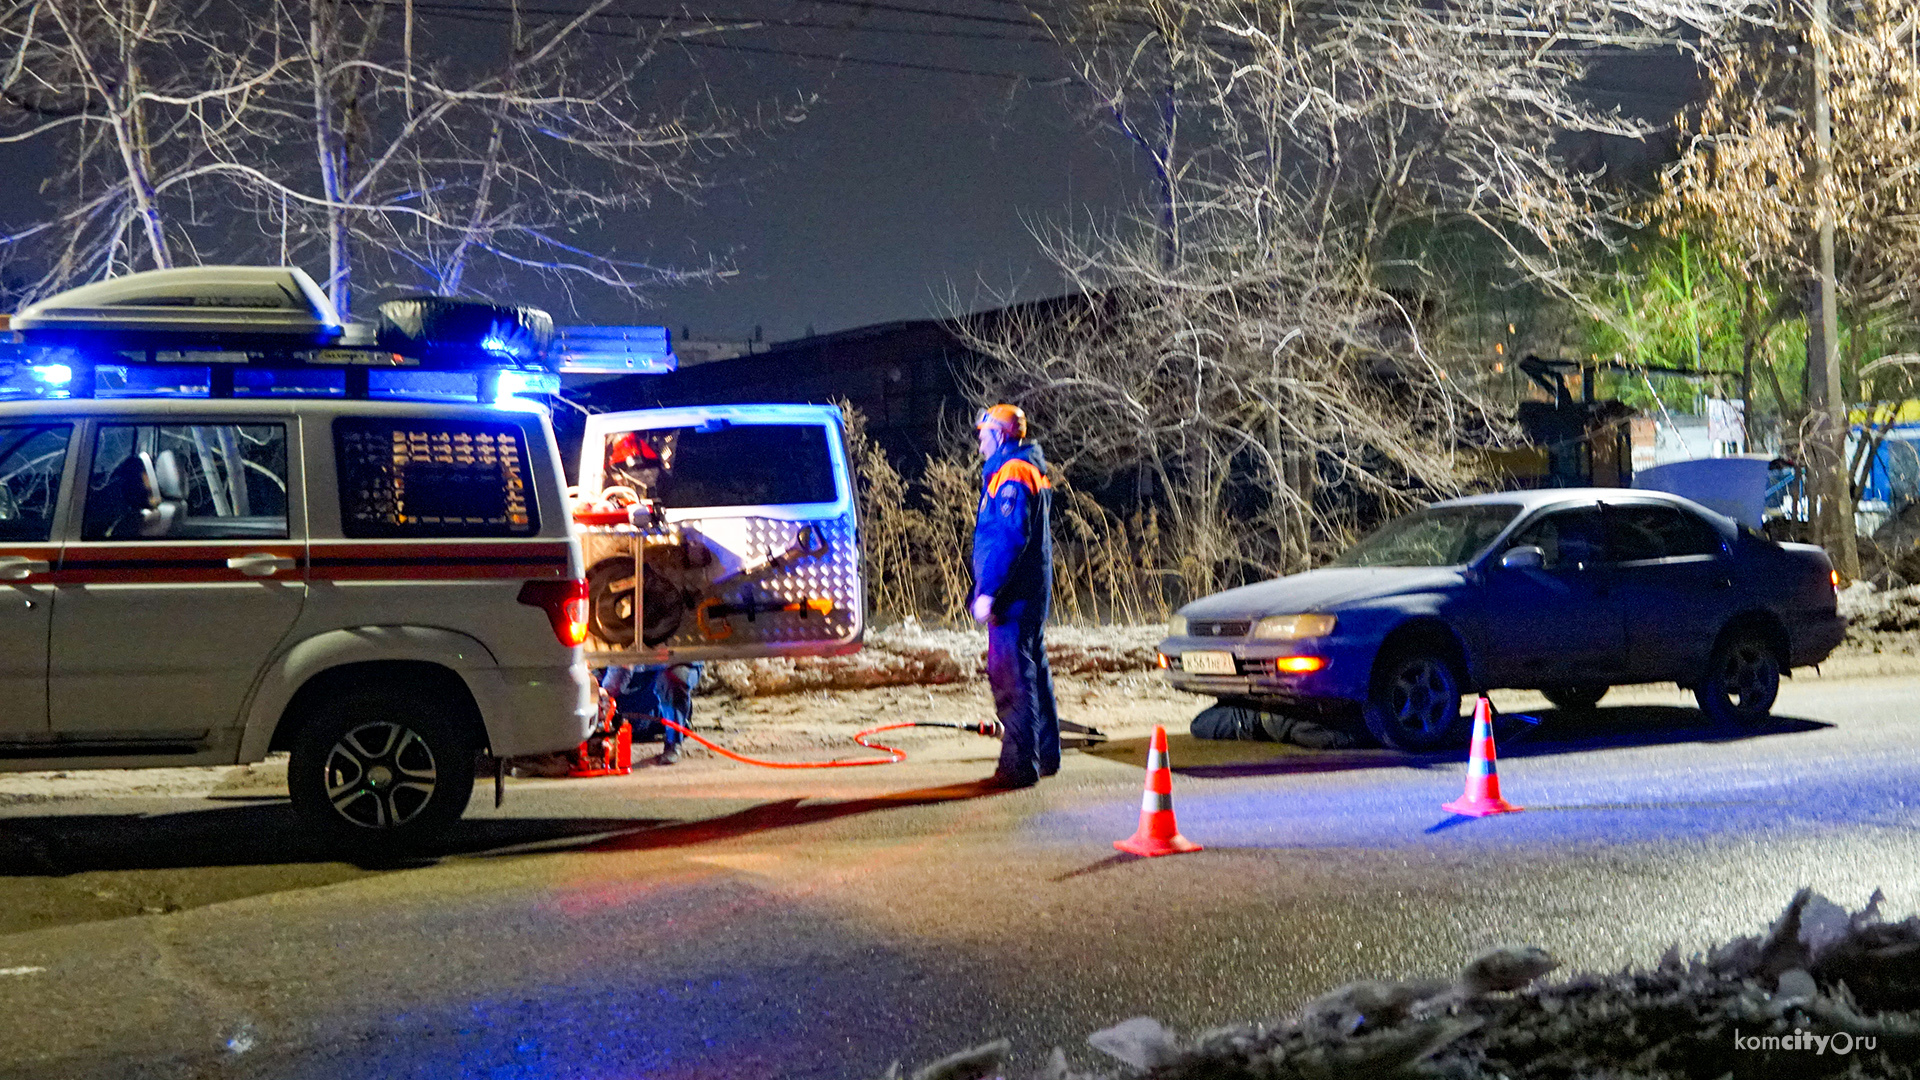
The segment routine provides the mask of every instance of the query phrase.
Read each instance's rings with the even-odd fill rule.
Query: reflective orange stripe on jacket
[[[986,496],[991,499],[1006,482],[1020,482],[1036,495],[1039,491],[1050,489],[1050,482],[1042,472],[1029,461],[1019,458],[1013,458],[1004,463],[989,479],[986,486]]]

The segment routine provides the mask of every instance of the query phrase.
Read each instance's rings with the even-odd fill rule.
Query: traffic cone
[[[1443,809],[1464,816],[1479,817],[1523,810],[1502,799],[1497,771],[1495,745],[1491,727],[1491,705],[1486,695],[1480,695],[1476,701],[1465,790],[1460,799],[1443,805]]]
[[[1203,850],[1201,846],[1185,839],[1179,832],[1172,807],[1171,782],[1166,733],[1163,726],[1156,726],[1150,745],[1139,826],[1133,837],[1113,843],[1116,849],[1144,857],[1150,857]]]

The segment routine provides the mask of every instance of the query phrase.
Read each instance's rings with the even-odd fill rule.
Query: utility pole
[[[1819,481],[1820,531],[1840,573],[1849,580],[1858,576],[1859,565],[1845,443],[1849,427],[1848,410],[1841,379],[1838,329],[1834,210],[1831,186],[1832,166],[1831,108],[1828,98],[1830,21],[1828,0],[1812,0],[1813,99],[1815,154],[1813,173],[1818,231],[1818,303],[1812,315],[1808,346],[1809,416],[1815,474]]]

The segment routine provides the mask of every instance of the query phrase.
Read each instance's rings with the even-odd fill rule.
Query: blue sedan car
[[[1562,709],[1591,708],[1613,685],[1671,681],[1693,690],[1702,712],[1716,724],[1738,727],[1761,724],[1770,713],[1783,671],[1820,662],[1842,641],[1846,625],[1836,610],[1836,578],[1821,548],[1777,543],[1689,500],[1656,492],[1625,489],[1559,489],[1477,496],[1438,503],[1392,521],[1323,568],[1217,593],[1180,608],[1158,650],[1169,681],[1179,689],[1282,712],[1308,712],[1324,720],[1359,720],[1383,745],[1414,752],[1457,746],[1468,736],[1460,696],[1496,688],[1536,688]]]

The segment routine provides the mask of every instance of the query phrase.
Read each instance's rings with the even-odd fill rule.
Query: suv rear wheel
[[[1564,711],[1583,711],[1593,708],[1610,691],[1610,686],[1602,684],[1553,687],[1542,690],[1543,695],[1557,708]]]
[[[1467,726],[1460,709],[1461,687],[1453,666],[1442,654],[1416,647],[1384,657],[1376,669],[1367,701],[1363,707],[1363,719],[1369,732],[1386,747],[1409,752],[1429,752],[1465,744]]]
[[[378,684],[348,690],[318,705],[297,736],[289,760],[289,788],[294,808],[301,818],[330,839],[357,850],[373,852],[406,848],[438,833],[464,814],[474,783],[478,740],[465,716],[421,688]]]
[[[1769,642],[1762,635],[1749,631],[1733,631],[1724,635],[1716,645],[1708,661],[1707,669],[1695,691],[1696,701],[1702,713],[1715,725],[1738,728],[1752,728],[1765,722],[1777,697],[1781,672],[1779,660]]]

